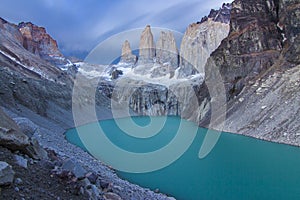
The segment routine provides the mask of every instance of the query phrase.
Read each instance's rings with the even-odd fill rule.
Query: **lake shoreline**
[[[70,118],[67,118],[59,124],[48,118],[39,115],[20,105],[17,109],[7,109],[6,107],[2,107],[5,112],[12,118],[22,117],[26,118],[30,120],[38,126],[33,136],[35,138],[39,141],[43,148],[46,148],[54,151],[64,160],[71,159],[75,160],[80,164],[88,171],[92,171],[100,175],[102,179],[109,183],[111,183],[113,187],[122,189],[117,194],[123,199],[133,198],[140,199],[148,199],[169,200],[173,198],[160,193],[156,193],[146,188],[141,187],[133,183],[131,183],[118,177],[115,171],[100,161],[91,156],[90,154],[84,151],[80,148],[68,142],[65,138],[65,133],[67,129],[71,127],[71,123],[67,120]]]

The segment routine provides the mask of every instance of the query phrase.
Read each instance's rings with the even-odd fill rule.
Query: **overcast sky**
[[[0,11],[0,17],[14,23],[25,22],[30,21],[37,25],[45,27],[47,31],[52,37],[58,41],[59,47],[65,54],[87,53],[92,49],[100,42],[119,32],[126,31],[131,29],[144,27],[148,24],[154,27],[159,27],[176,30],[183,33],[188,24],[198,21],[205,15],[207,15],[212,8],[219,8],[223,2],[232,2],[229,0],[137,0],[1,0]]]

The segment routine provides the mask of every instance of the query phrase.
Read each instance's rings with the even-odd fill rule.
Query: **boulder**
[[[12,168],[8,163],[0,161],[0,186],[10,185],[13,181],[15,173]]]
[[[27,118],[21,117],[15,117],[17,118],[13,118],[13,119],[19,127],[21,131],[29,137],[31,138],[35,132],[37,130],[38,126],[32,122],[32,121]]]
[[[39,142],[34,138],[31,138],[30,143],[30,145],[26,147],[26,151],[25,149],[26,154],[30,156],[31,158],[39,160],[39,159],[43,159],[48,157],[46,150],[40,146]]]
[[[110,192],[106,193],[103,195],[103,196],[105,200],[122,200],[122,198],[118,195],[114,193]]]
[[[85,176],[87,173],[87,171],[77,162],[72,159],[68,159],[63,163],[62,167],[62,170],[67,171],[73,172],[72,173],[76,178],[81,179],[85,178]]]
[[[10,149],[13,150],[24,150],[30,143],[28,136],[27,136],[23,133],[22,132],[16,123],[0,109],[0,145]]]
[[[18,165],[26,169],[27,169],[28,165],[26,164],[28,163],[27,159],[24,158],[24,157],[17,155],[15,155],[15,160]]]

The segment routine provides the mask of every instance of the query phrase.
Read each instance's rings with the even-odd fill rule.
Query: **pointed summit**
[[[167,32],[162,31],[160,34],[160,36],[156,44],[156,57],[158,62],[162,64],[165,63],[169,62],[174,69],[176,69],[177,68],[179,63],[178,59],[178,51],[176,45],[175,39],[173,33],[169,31]]]
[[[122,51],[121,58],[120,62],[125,63],[130,63],[134,64],[135,63],[137,58],[136,57],[132,52],[129,41],[127,40],[125,40],[124,44],[122,46]]]
[[[152,32],[151,31],[150,25],[147,25],[145,29],[143,31],[141,35],[139,47],[139,61],[138,59],[139,64],[147,63],[152,62],[155,56],[155,45]]]

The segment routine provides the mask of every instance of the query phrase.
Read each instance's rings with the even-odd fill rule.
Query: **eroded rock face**
[[[187,76],[192,75],[198,73],[205,73],[204,67],[207,59],[210,55],[220,44],[223,39],[228,36],[229,28],[229,20],[230,14],[227,13],[230,11],[230,5],[224,4],[222,8],[218,11],[212,10],[209,17],[203,18],[201,22],[195,23],[189,25],[184,35],[181,43],[180,52],[180,76]]]
[[[273,0],[249,2],[240,0],[235,0],[233,4],[231,15],[230,33],[228,37],[224,39],[219,48],[213,53],[205,67],[206,76],[204,84],[215,83],[216,71],[222,76],[220,84],[225,85],[227,100],[224,104],[227,108],[225,125],[223,130],[234,133],[238,133],[276,142],[296,145],[300,146],[299,119],[300,103],[299,78],[300,71],[299,58],[299,48],[300,44],[299,35],[300,8],[299,1]],[[200,125],[207,126],[207,123],[202,121]],[[214,91],[219,88],[213,86]]]
[[[23,47],[27,50],[34,54],[39,56],[43,59],[57,66],[62,65],[60,66],[65,65],[69,63],[59,50],[58,47],[56,40],[55,40],[47,33],[45,28],[44,27],[40,27],[29,22],[25,23],[23,22],[18,25],[18,28],[21,33],[23,37]]]
[[[162,64],[165,63],[170,63],[170,67],[174,69],[175,69],[178,67],[179,59],[178,55],[178,51],[173,33],[169,31],[167,32],[162,31],[160,34],[160,36],[156,44],[156,56],[157,62]]]
[[[297,0],[281,0],[276,4],[279,4],[279,12],[278,10],[279,17],[279,21],[277,25],[281,32],[284,41],[287,46],[287,50],[284,54],[284,55],[290,63],[297,64],[295,65],[300,64],[300,21],[299,23],[300,15],[300,2]]]
[[[47,56],[53,56],[62,57],[62,54],[59,52],[57,42],[46,32],[45,28],[41,27],[39,27],[29,22],[27,23],[21,23],[18,25],[19,29],[23,36],[24,41],[23,42],[23,46],[29,51],[42,57]]]
[[[138,64],[150,63],[154,61],[153,60],[155,56],[155,45],[152,32],[151,31],[150,25],[147,25],[141,35],[139,47],[139,53]]]
[[[135,63],[137,59],[137,57],[136,56],[132,54],[132,52],[129,41],[127,40],[126,40],[123,45],[122,48],[121,58],[120,62],[125,63],[131,64],[135,64]]]
[[[275,61],[278,57],[282,48],[281,41],[281,35],[277,30],[276,6],[273,1],[259,1],[254,4],[247,1],[237,0],[232,3],[230,30],[229,36],[221,42],[222,43],[217,50],[212,53],[212,61],[205,66],[206,79],[214,78],[209,75],[214,71],[218,70],[222,75],[228,99],[232,98],[240,92],[244,85],[246,80],[254,77],[261,72],[266,70],[273,65]]]

